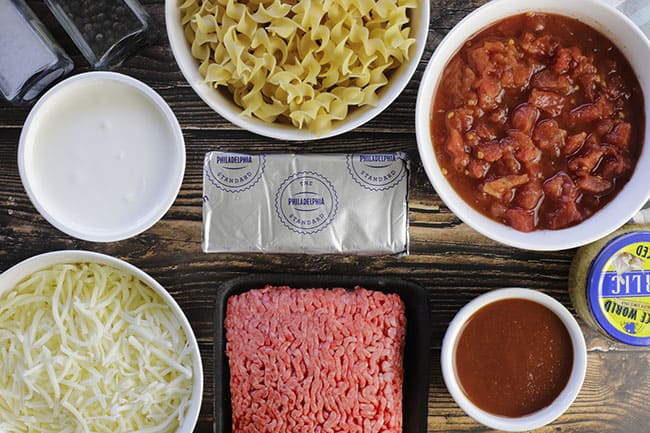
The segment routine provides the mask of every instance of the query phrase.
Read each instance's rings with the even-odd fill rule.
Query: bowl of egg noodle
[[[196,425],[202,401],[203,373],[199,349],[192,329],[181,309],[168,292],[147,273],[117,258],[89,251],[58,251],[31,257],[0,274],[0,324],[4,349],[0,353],[0,383],[4,392],[0,405],[0,431],[37,431],[43,433],[126,432],[191,433]]]
[[[368,0],[358,1],[342,0],[320,1],[299,0],[291,4],[277,0],[271,2],[230,0],[225,4],[192,0],[166,0],[165,9],[167,33],[174,56],[185,78],[200,98],[215,111],[233,124],[257,134],[278,139],[301,141],[331,137],[351,130],[371,120],[391,104],[407,85],[416,69],[423,52],[428,32],[429,18],[429,2],[425,0]]]

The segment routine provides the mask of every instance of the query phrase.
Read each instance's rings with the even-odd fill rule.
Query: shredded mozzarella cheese
[[[193,380],[192,353],[188,340],[176,315],[160,296],[136,277],[108,266],[92,263],[56,265],[37,272],[0,297],[0,433],[63,433],[174,432],[181,423],[189,406]]]

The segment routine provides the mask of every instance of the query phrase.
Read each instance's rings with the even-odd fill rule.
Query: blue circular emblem
[[[253,187],[260,179],[263,173],[265,165],[265,159],[264,155],[254,155],[220,152],[216,152],[209,157],[205,167],[206,176],[213,185],[219,189],[228,192],[235,193],[244,191]]]
[[[366,189],[373,191],[377,191],[388,190],[394,187],[403,179],[407,172],[404,155],[396,153],[389,153],[385,154],[351,154],[346,157],[348,171],[357,184]]]
[[[278,189],[275,196],[275,207],[277,215],[281,221],[289,230],[303,234],[311,234],[319,232],[331,224],[338,210],[338,199],[337,194],[331,182],[326,178],[318,173],[311,171],[303,171],[294,174],[284,180]]]
[[[644,311],[649,295],[647,289],[647,262],[641,258],[647,257],[642,248],[638,253],[638,257],[626,251],[631,245],[640,244],[641,246],[650,244],[650,231],[639,231],[622,234],[608,241],[592,262],[587,277],[587,299],[589,309],[601,329],[610,337],[626,344],[637,346],[650,346],[650,340],[647,322],[644,318],[649,314]]]

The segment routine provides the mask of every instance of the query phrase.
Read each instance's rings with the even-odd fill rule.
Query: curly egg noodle
[[[243,108],[243,115],[254,116],[267,122],[284,121],[319,134],[329,130],[333,121],[344,119],[352,107],[375,106],[379,103],[378,91],[389,82],[390,73],[410,58],[409,50],[416,40],[410,37],[409,10],[417,7],[417,0],[181,0],[181,22],[193,56],[200,61],[199,69],[206,82],[215,87],[226,86],[232,94],[235,103]]]
[[[10,290],[0,294],[0,432],[79,433],[160,433],[175,432],[185,416],[192,391],[192,350],[176,314],[161,297],[136,277],[108,266],[96,264],[61,264],[36,272]]]

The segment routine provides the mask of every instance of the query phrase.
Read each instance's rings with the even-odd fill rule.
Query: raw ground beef
[[[406,322],[404,304],[398,295],[366,290],[358,287],[352,292],[341,289],[296,289],[268,286],[229,297],[225,322],[227,344],[226,353],[229,360],[233,432],[269,432],[298,433],[327,432],[365,433],[384,432],[398,433],[402,431],[402,410],[403,354]]]

